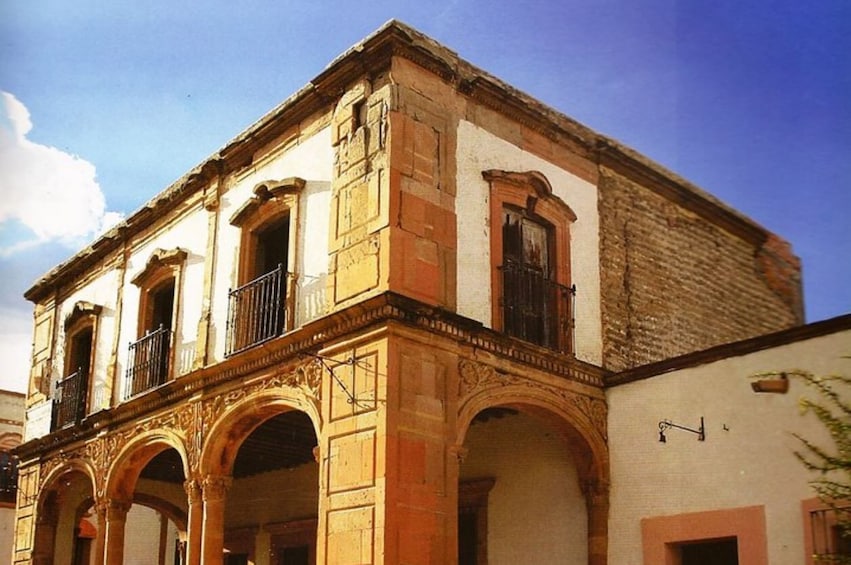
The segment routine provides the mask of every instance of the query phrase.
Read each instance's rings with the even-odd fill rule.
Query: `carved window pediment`
[[[102,306],[85,301],[77,301],[71,311],[66,317],[64,321],[64,328],[67,333],[75,325],[93,323],[93,320],[102,312]]]
[[[178,247],[167,250],[158,248],[152,254],[146,263],[145,268],[130,281],[138,287],[150,287],[152,282],[161,277],[164,271],[167,276],[174,276],[176,270],[180,269],[188,255],[187,251]]]
[[[297,177],[290,177],[276,181],[265,181],[256,185],[253,190],[253,196],[234,213],[229,220],[231,224],[237,227],[242,227],[251,218],[259,214],[266,215],[264,208],[268,208],[267,203],[273,207],[276,202],[287,200],[288,196],[297,196],[303,189],[306,183],[304,179]],[[293,206],[294,202],[288,202],[287,206]]]

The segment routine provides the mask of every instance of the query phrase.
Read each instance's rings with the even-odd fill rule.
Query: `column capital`
[[[215,500],[223,500],[228,490],[232,483],[232,477],[228,476],[208,475],[203,478],[201,483],[203,499],[205,502]]]
[[[108,499],[107,501],[100,504],[97,512],[100,517],[102,511],[108,521],[125,520],[126,516],[132,505],[132,502],[118,499]]]
[[[183,483],[184,489],[187,495],[189,504],[194,504],[202,501],[203,486],[198,480],[194,479],[188,479]]]

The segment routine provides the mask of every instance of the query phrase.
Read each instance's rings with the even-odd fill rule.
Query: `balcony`
[[[164,384],[168,379],[171,336],[171,331],[161,325],[158,329],[151,332],[129,346],[129,365],[125,377],[125,383],[124,396],[125,400]]]
[[[74,373],[57,382],[53,397],[51,432],[79,423],[85,414],[85,407],[88,371],[81,368]]]
[[[509,335],[563,353],[573,353],[573,305],[575,294],[575,286],[567,287],[551,280],[538,270],[510,263],[500,267],[502,286],[502,295],[500,299],[504,332]]]
[[[257,278],[240,287],[229,292],[229,301],[225,355],[230,356],[250,348],[281,335],[285,326],[286,272],[282,264],[275,269]]]

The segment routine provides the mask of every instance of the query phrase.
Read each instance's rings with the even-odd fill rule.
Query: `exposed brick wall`
[[[599,185],[603,344],[604,367],[616,371],[785,328],[801,323],[799,265],[785,243],[772,237],[763,246],[746,241],[657,194],[607,169],[602,169]]]

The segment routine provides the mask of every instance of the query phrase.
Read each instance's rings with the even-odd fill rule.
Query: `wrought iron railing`
[[[79,423],[85,415],[86,383],[88,375],[86,370],[78,367],[77,371],[57,382],[53,396],[52,415],[51,426],[54,431]]]
[[[148,333],[143,337],[129,346],[129,364],[126,372],[124,396],[126,399],[152,389],[164,383],[168,380],[171,336],[171,330],[161,325],[158,329]]]
[[[279,265],[276,269],[257,278],[240,287],[229,292],[229,305],[225,356],[229,356],[264,342],[280,335],[285,327],[285,314],[286,274],[283,265]]]
[[[502,295],[500,301],[502,311],[503,331],[507,334],[564,353],[573,353],[573,303],[575,295],[575,286],[569,287],[556,283],[537,270],[511,263],[507,263],[500,268],[502,283]]]
[[[848,527],[851,516],[851,506],[837,506],[839,507],[815,510],[810,512],[810,522],[812,534],[813,559],[814,563],[828,565],[843,565],[851,562],[851,532]]]

